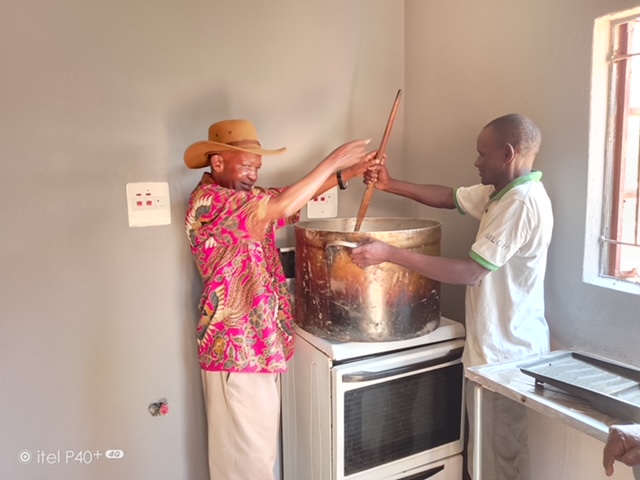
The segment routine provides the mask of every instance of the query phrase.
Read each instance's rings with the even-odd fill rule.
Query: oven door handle
[[[459,359],[462,355],[463,347],[459,347],[449,351],[446,355],[438,358],[424,361],[413,364],[379,372],[367,372],[365,371],[342,375],[342,382],[349,383],[366,382],[390,377],[419,370],[446,363]]]
[[[441,465],[431,469],[408,477],[404,477],[399,480],[426,480],[432,477],[445,469],[445,465]]]

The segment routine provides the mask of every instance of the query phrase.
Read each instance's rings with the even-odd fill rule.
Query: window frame
[[[621,25],[640,17],[640,6],[625,11],[600,17],[594,21],[590,121],[588,179],[583,282],[621,291],[640,295],[640,283],[609,275],[610,262],[616,262],[617,255],[610,253],[620,247],[603,240],[611,237],[610,232],[613,216],[617,214],[613,204],[613,188],[619,188],[620,175],[613,169],[618,168],[613,160],[616,148],[621,146],[614,139],[620,116],[616,114],[619,99],[616,95],[621,80],[616,74],[617,68],[612,65],[611,57],[615,44],[615,36]]]

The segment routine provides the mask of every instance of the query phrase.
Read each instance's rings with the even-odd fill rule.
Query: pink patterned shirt
[[[258,372],[282,372],[286,370],[286,361],[293,355],[293,322],[291,301],[275,241],[276,229],[299,221],[299,213],[273,223],[265,219],[266,206],[270,197],[280,194],[284,189],[264,189],[256,186],[249,192],[232,190],[219,186],[209,173],[205,173],[190,197],[185,223],[193,257],[204,283],[204,289],[200,304],[201,317],[197,328],[198,352],[201,368],[211,371]]]

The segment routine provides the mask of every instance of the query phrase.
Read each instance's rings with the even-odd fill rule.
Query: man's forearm
[[[437,281],[449,284],[460,285],[473,285],[477,283],[490,272],[471,259],[457,259],[426,255],[408,250],[392,247],[389,251],[389,257],[388,261],[408,268],[422,275]]]
[[[455,204],[453,200],[453,188],[439,185],[421,185],[399,180],[392,179],[385,188],[384,191],[411,199],[425,205],[437,208],[446,208],[451,209],[455,208]]]

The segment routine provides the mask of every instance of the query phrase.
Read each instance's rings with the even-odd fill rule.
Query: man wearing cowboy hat
[[[263,156],[280,154],[286,149],[268,150],[261,147],[254,124],[246,120],[227,120],[211,124],[207,141],[196,142],[187,148],[184,158],[186,165],[193,169],[210,167],[191,194],[186,215],[186,228],[193,256],[204,284],[200,307],[201,317],[196,331],[208,424],[208,445],[211,480],[272,480],[277,451],[280,403],[277,379],[293,352],[293,324],[291,302],[275,242],[275,229],[298,222],[300,210],[308,201],[339,183],[342,189],[348,179],[362,174],[374,160],[375,152],[365,155],[366,140],[353,141],[338,147],[303,178],[289,187],[266,189],[255,185]]]

